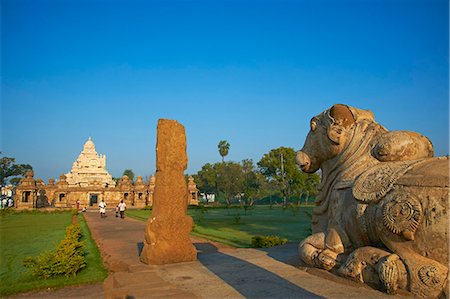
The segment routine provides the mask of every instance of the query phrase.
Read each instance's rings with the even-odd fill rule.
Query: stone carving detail
[[[409,161],[407,162],[397,162],[382,164],[378,164],[361,174],[355,182],[352,191],[354,197],[363,202],[378,201],[382,198],[389,192],[396,181],[402,176],[414,165],[418,163],[417,161]]]
[[[430,265],[426,265],[426,266],[421,267],[418,272],[418,275],[420,279],[425,285],[430,287],[434,287],[440,284],[441,283],[441,279],[440,275],[438,271],[435,267]]]
[[[144,247],[140,257],[142,262],[149,264],[163,264],[192,261],[196,260],[196,250],[189,238],[189,232],[191,231],[193,224],[192,218],[187,215],[187,202],[188,190],[184,175],[184,171],[187,166],[186,141],[184,126],[173,120],[161,119],[158,122],[157,134],[156,157],[156,166],[155,187],[154,191],[152,217],[148,220],[145,231]]]
[[[328,270],[360,282],[376,285],[390,294],[402,289],[412,292],[419,297],[436,298],[445,295],[449,270],[448,234],[449,162],[449,157],[433,157],[433,146],[427,138],[415,132],[401,131],[389,131],[376,122],[372,113],[352,107],[338,104],[311,119],[310,129],[303,148],[297,154],[297,163],[304,172],[314,172],[321,168],[322,176],[312,220],[312,234],[299,244],[299,256],[308,265]]]
[[[406,278],[406,272],[405,268],[398,255],[395,254],[384,257],[379,263],[377,268],[380,281],[387,293],[394,294],[399,287],[400,282],[401,283],[405,284]]]
[[[395,199],[384,204],[383,211],[383,224],[391,231],[396,234],[401,234],[403,231],[405,236],[409,236],[413,235],[416,231],[422,218],[422,210],[420,204],[417,199],[411,196],[404,195],[401,197]]]

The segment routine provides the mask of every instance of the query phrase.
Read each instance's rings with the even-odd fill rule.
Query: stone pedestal
[[[141,256],[141,261],[147,264],[163,264],[192,261],[196,261],[196,250],[189,238],[189,233],[192,228],[193,222],[191,217],[187,215],[187,202],[186,200],[188,192],[184,176],[184,171],[187,167],[186,140],[185,131],[183,126],[174,120],[160,119],[158,122],[157,134],[156,157],[156,180],[155,189],[153,197],[153,206],[152,217],[148,220],[145,231],[144,247]]]

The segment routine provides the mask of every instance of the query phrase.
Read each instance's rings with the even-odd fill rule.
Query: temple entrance
[[[96,205],[98,202],[98,194],[90,194],[90,201],[89,205],[92,206]]]
[[[25,191],[22,195],[22,202],[27,202],[29,201],[31,196],[31,192],[29,191]]]

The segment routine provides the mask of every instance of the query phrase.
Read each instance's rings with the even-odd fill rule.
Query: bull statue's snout
[[[305,172],[309,172],[311,164],[311,161],[308,155],[304,152],[300,150],[300,151],[297,152],[296,158],[296,162],[299,166],[302,171]]]

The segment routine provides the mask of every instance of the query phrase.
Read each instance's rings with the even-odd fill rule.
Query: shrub
[[[269,235],[271,236],[256,236],[252,238],[252,243],[253,247],[258,248],[265,248],[286,244],[288,240],[288,239],[279,237],[274,235]]]
[[[77,225],[71,225],[67,227],[65,237],[59,244],[54,252],[43,252],[36,258],[28,257],[24,259],[23,263],[25,267],[30,268],[31,275],[45,279],[56,276],[62,275],[69,276],[73,276],[86,265],[84,254],[84,243],[80,241],[81,237],[81,228]]]

